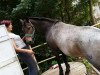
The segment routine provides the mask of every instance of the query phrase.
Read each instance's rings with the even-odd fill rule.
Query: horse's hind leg
[[[70,69],[70,65],[68,64],[68,60],[67,56],[63,53],[62,54],[62,58],[65,64],[66,68],[65,75],[69,75]]]
[[[62,70],[61,63],[59,54],[56,50],[52,50],[53,53],[56,57],[57,62],[59,66],[59,75],[64,75],[63,72],[63,68]]]

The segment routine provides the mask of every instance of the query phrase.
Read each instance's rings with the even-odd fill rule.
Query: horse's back
[[[79,38],[78,37],[80,45],[82,45],[86,47],[87,46],[88,47],[94,48],[93,47],[97,46],[97,43],[100,44],[100,30],[96,28],[92,27],[87,28],[89,29],[85,29],[80,31],[78,36]],[[86,49],[87,49],[88,48],[86,48]]]
[[[49,33],[50,33],[49,37],[48,37],[50,41],[51,44],[52,42],[53,46],[56,46],[61,49],[64,53],[69,54],[73,52],[73,50],[76,51],[77,53],[76,52],[76,56],[78,52],[79,55],[82,55],[80,54],[80,50],[79,49],[84,48],[84,50],[86,46],[86,50],[88,46],[89,47],[91,42],[95,41],[96,40],[97,40],[96,34],[97,36],[98,34],[98,38],[100,35],[100,33],[99,35],[100,30],[89,26],[78,26],[62,23],[64,22],[61,22],[57,24],[52,27]],[[77,51],[78,49],[79,51],[77,52]],[[100,38],[97,39],[99,40]]]

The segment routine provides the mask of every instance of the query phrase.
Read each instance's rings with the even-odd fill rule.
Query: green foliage
[[[8,17],[8,13],[4,11],[0,10],[0,20],[5,19]]]
[[[19,0],[0,0],[0,17],[1,21],[3,19],[11,19],[11,11],[12,11],[15,6],[16,8],[16,5],[21,1]]]
[[[36,3],[35,7],[35,11],[34,12],[35,16],[41,16],[46,17],[55,18],[55,16],[57,13],[56,14],[54,13],[58,10],[56,10],[57,2],[59,1],[55,0],[38,0]]]
[[[80,0],[76,6],[74,8],[73,14],[74,12],[72,19],[73,17],[73,19],[72,23],[77,25],[81,25],[90,20],[90,19],[89,15],[90,17],[89,13],[89,9],[87,0],[83,1],[84,0]],[[80,17],[79,18],[79,16],[80,16]]]
[[[91,67],[89,63],[86,59],[83,59],[82,61],[85,65],[87,69],[90,69]]]
[[[20,18],[24,18],[30,16],[31,13],[30,13],[32,9],[33,12],[32,8],[34,8],[33,5],[33,3],[34,5],[33,0],[32,1],[30,0],[26,0],[22,1],[18,6],[17,4],[16,8],[13,9],[12,13],[12,17]]]
[[[58,62],[54,60],[53,62],[52,60],[52,65],[58,64],[56,63]]]

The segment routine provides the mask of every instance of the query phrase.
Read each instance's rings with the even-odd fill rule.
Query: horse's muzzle
[[[26,41],[27,44],[31,45],[35,42],[32,41]]]
[[[33,44],[33,40],[32,37],[25,37],[25,40],[27,44]]]

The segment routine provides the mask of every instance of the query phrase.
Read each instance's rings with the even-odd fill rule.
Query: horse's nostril
[[[28,42],[31,43],[31,41]]]
[[[33,44],[33,41],[28,41],[25,43],[29,44]]]

